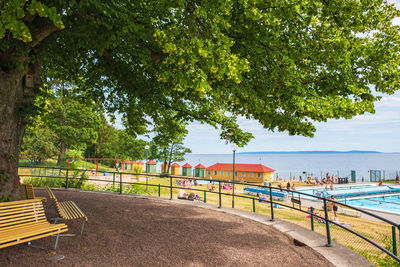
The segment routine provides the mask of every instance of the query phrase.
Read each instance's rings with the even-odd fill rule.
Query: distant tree
[[[187,123],[182,121],[178,119],[175,112],[172,112],[164,114],[155,120],[156,127],[152,130],[154,131],[155,135],[152,141],[153,146],[150,146],[150,152],[154,154],[151,156],[160,161],[164,162],[164,168],[161,172],[167,173],[169,172],[172,161],[184,161],[184,155],[191,152],[191,150],[183,146],[183,141],[187,133],[186,127]]]
[[[59,150],[56,144],[57,138],[56,134],[49,128],[40,121],[40,119],[36,119],[38,120],[33,121],[27,126],[26,131],[23,142],[22,149],[22,154],[30,160],[36,163],[39,163],[47,159],[54,158]]]
[[[134,159],[142,159],[144,156],[146,142],[142,140],[137,139],[133,136],[129,134],[127,130],[116,129],[112,127],[110,133],[108,140],[102,144],[102,149],[98,155],[105,158],[111,158]]]
[[[44,123],[56,134],[59,147],[59,154],[57,164],[59,167],[65,160],[66,152],[67,148],[84,149],[87,143],[93,143],[97,140],[98,130],[100,126],[100,117],[97,111],[97,107],[93,101],[79,95],[79,93],[72,88],[66,88],[66,84],[63,83],[52,85],[52,93],[49,97],[44,99],[46,112],[42,116]]]

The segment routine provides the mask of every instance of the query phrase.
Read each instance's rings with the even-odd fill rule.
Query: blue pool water
[[[322,197],[324,196],[329,197],[333,195],[341,202],[350,205],[362,208],[370,208],[383,211],[394,212],[400,213],[400,195],[387,195],[383,197],[381,196],[388,193],[392,194],[395,193],[400,194],[400,185],[394,185],[381,186],[373,185],[353,185],[349,186],[337,187],[332,190],[325,190],[325,188],[316,188],[300,189],[296,191]],[[301,195],[301,198],[316,199],[310,196]],[[293,195],[298,197],[298,194]]]
[[[400,196],[387,196],[385,197],[378,197],[368,198],[358,199],[348,200],[347,199],[346,204],[362,208],[372,208],[378,210],[400,213]],[[345,201],[340,201],[343,202]]]

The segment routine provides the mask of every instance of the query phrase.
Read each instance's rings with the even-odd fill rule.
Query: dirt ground
[[[50,250],[42,250],[30,247],[24,244],[0,249],[0,266],[48,266],[52,265],[73,266],[244,266],[333,266],[319,254],[306,246],[296,246],[294,240],[271,227],[247,219],[232,215],[191,206],[167,202],[115,195],[95,193],[64,191],[53,190],[59,200],[73,200],[85,212],[89,219],[82,236],[78,235],[74,237],[61,237],[57,253],[65,256],[64,259],[55,263],[45,259],[54,252],[50,249],[54,245],[55,237],[48,237],[40,240],[32,241],[34,245],[44,246]],[[78,233],[80,228],[80,223],[67,223],[70,227],[70,233]],[[45,192],[41,190],[36,190],[36,195],[46,196]],[[49,216],[53,216],[55,210],[49,210]]]

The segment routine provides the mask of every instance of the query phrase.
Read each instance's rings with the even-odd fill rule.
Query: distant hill
[[[271,151],[251,152],[239,152],[239,154],[336,154],[340,153],[347,154],[364,154],[368,153],[368,154],[372,153],[376,153],[376,154],[381,153],[383,152],[374,151],[356,150],[353,150],[349,151]]]

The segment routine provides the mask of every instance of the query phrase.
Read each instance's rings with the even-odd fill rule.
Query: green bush
[[[65,183],[65,179],[56,178],[40,177],[30,177],[28,178],[24,178],[24,183],[28,184],[32,184],[35,187],[42,187],[47,186],[55,188],[59,187],[63,187]]]
[[[68,179],[68,187],[71,188],[82,188],[85,183],[88,179],[88,175],[87,175],[85,170],[83,171],[75,170],[71,178]],[[64,187],[65,185],[65,179],[63,185]]]
[[[133,167],[133,171],[135,175],[137,180],[139,181],[139,173],[140,175],[143,171],[143,166],[138,165],[134,165]]]

